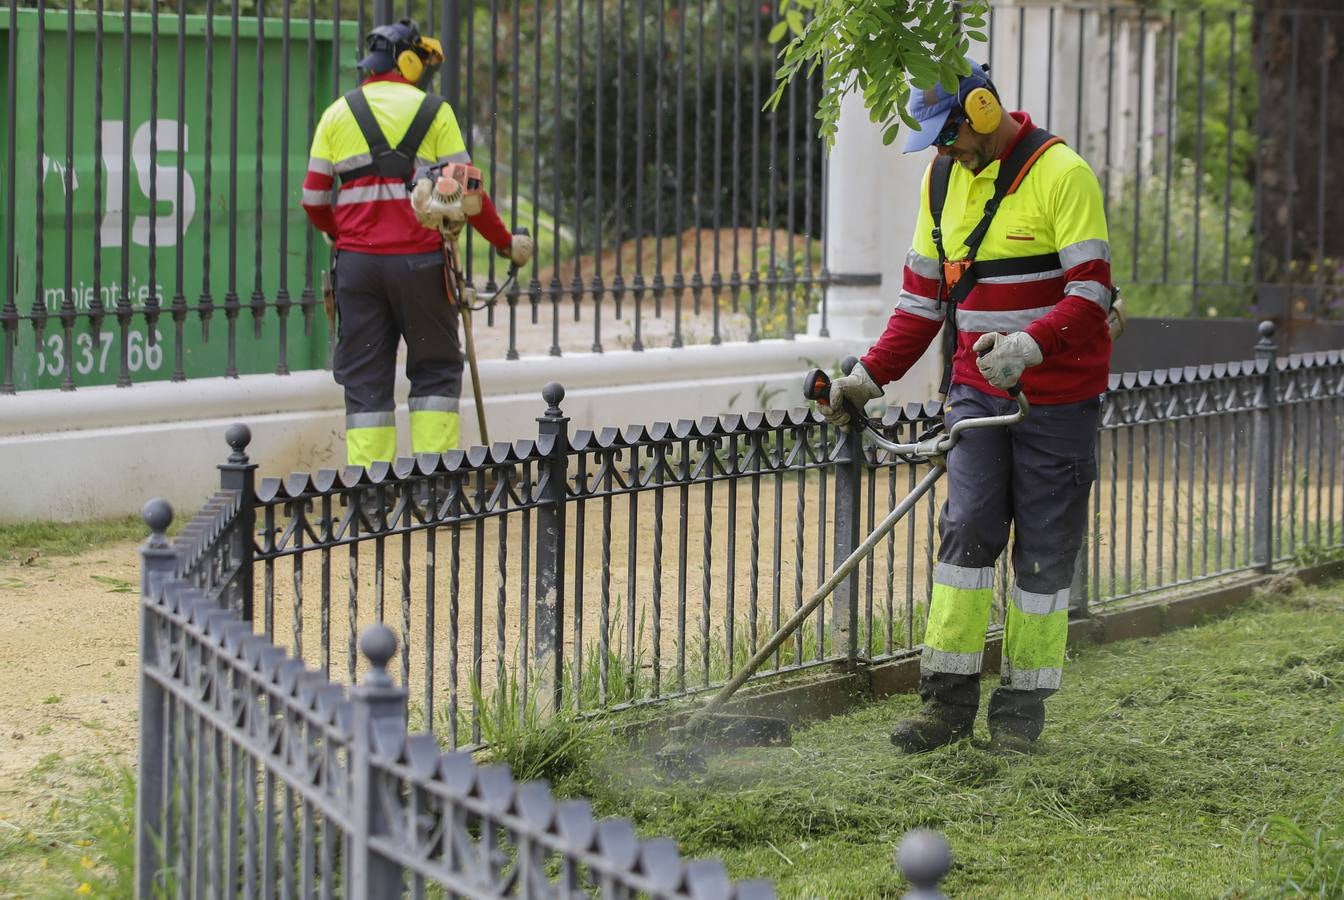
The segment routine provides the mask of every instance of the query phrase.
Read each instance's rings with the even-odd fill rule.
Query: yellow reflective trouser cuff
[[[961,674],[974,674],[980,672],[983,652],[993,599],[992,595],[993,567],[971,568],[939,563],[935,571],[932,599],[925,635],[921,666],[924,671],[949,672]]]
[[[1016,689],[1059,689],[1068,631],[1068,612],[1066,607],[1043,615],[1024,612],[1015,603],[1008,606],[1005,628],[1003,662],[1002,668],[1009,687]]]
[[[396,450],[396,433],[394,425],[381,427],[349,428],[346,433],[347,459],[348,465],[366,467],[377,461],[393,461]]]
[[[410,415],[410,429],[412,453],[438,453],[457,448],[459,440],[459,414],[455,411],[427,410],[419,410],[412,408]]]

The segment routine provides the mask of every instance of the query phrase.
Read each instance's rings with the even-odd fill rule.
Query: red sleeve
[[[878,385],[883,385],[900,379],[922,355],[940,331],[945,317],[945,306],[936,303],[939,286],[937,280],[918,275],[907,264],[903,271],[903,286],[901,298],[883,333],[860,361]]]
[[[468,220],[474,229],[479,233],[500,253],[507,253],[512,243],[512,235],[499,216],[488,194],[482,191],[482,210]]]
[[[1073,288],[1077,293],[1068,293],[1050,312],[1031,323],[1025,330],[1040,347],[1043,357],[1048,358],[1053,354],[1087,347],[1101,340],[1109,341],[1107,317],[1108,297],[1105,306],[1091,298],[1090,294],[1104,292],[1108,296],[1112,283],[1109,263],[1095,258],[1066,271],[1066,292]]]
[[[303,185],[303,198],[302,206],[313,225],[318,229],[334,238],[337,233],[337,227],[330,199],[334,180],[332,175],[311,170],[307,171]]]

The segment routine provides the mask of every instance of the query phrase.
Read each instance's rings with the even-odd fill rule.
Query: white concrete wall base
[[[343,395],[327,371],[308,371],[285,376],[264,375],[142,384],[130,388],[94,387],[71,393],[41,391],[0,398],[0,465],[9,485],[0,496],[0,521],[79,520],[134,514],[152,496],[164,496],[184,514],[195,510],[218,485],[216,466],[229,455],[223,434],[233,422],[247,422],[254,435],[248,452],[263,476],[338,466],[344,463]],[[534,437],[537,417],[546,409],[539,392],[545,383],[556,380],[567,388],[563,409],[572,419],[572,429],[652,423],[760,408],[799,405],[802,374],[811,363],[830,368],[847,354],[861,354],[868,341],[803,338],[797,340],[549,357],[485,361],[480,369],[492,441]],[[463,393],[462,423],[464,444],[480,442],[469,383]],[[924,400],[927,387],[913,377],[888,391],[891,402]],[[398,385],[400,433],[404,444],[406,382]]]

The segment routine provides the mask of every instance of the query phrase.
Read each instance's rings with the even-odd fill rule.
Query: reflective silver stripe
[[[314,157],[310,157],[308,161],[308,171],[320,174],[329,175],[333,174],[334,170],[333,163],[329,160]]]
[[[921,656],[921,671],[962,674],[979,674],[982,666],[982,653],[959,653],[939,650],[925,646]]]
[[[1065,295],[1078,296],[1097,304],[1104,310],[1109,310],[1111,291],[1099,282],[1087,280],[1085,281],[1071,281],[1066,284],[1064,291]]]
[[[410,412],[447,412],[456,413],[459,409],[459,402],[458,398],[442,396],[423,396],[419,397],[409,397],[408,405]]]
[[[1078,242],[1061,248],[1058,252],[1062,265],[1067,269],[1092,260],[1101,260],[1109,263],[1111,259],[1109,245],[1107,241],[1099,239],[1091,239]]]
[[[1012,588],[1011,595],[1014,605],[1022,612],[1028,614],[1042,616],[1067,608],[1070,600],[1070,587],[1051,593],[1040,593],[1023,590],[1015,584]]]
[[[320,190],[302,189],[302,204],[308,206],[322,206],[331,204],[333,192],[330,190]]]
[[[911,249],[907,254],[905,264],[915,274],[925,278],[938,279],[940,272],[940,265],[936,259],[924,256]]]
[[[1062,277],[1066,271],[1062,268],[1041,272],[1013,275],[983,277],[976,280],[981,284],[1016,284],[1047,280]]]
[[[946,306],[939,303],[933,299],[921,296],[902,290],[899,295],[895,308],[923,318],[941,322],[946,316]]]
[[[966,567],[940,562],[935,565],[933,576],[934,583],[953,588],[975,590],[992,588],[994,577],[994,567]]]
[[[332,170],[337,173],[341,173],[367,166],[372,164],[372,157],[370,153],[363,153],[354,155],[335,163]]]
[[[1008,333],[1022,330],[1037,319],[1054,309],[1054,305],[1032,309],[1005,311],[991,311],[969,310],[959,307],[957,311],[957,325],[959,331],[975,333],[996,332]]]
[[[471,155],[465,150],[453,154],[441,157],[436,162],[436,164],[457,163],[471,164]]]
[[[346,430],[361,428],[395,427],[395,411],[380,412],[369,412],[346,414]]]
[[[1005,655],[1003,662],[1002,670],[1008,681],[1007,687],[1019,690],[1050,689],[1059,689],[1061,682],[1062,668],[1021,669],[1014,667]]]
[[[336,195],[336,205],[341,206],[357,203],[404,199],[408,197],[406,186],[400,183],[385,183],[346,188],[342,188]]]

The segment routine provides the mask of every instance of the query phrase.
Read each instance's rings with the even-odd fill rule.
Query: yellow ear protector
[[[418,83],[424,70],[424,62],[415,50],[408,49],[400,52],[396,58],[397,68],[402,77],[414,85]]]
[[[976,81],[962,90],[959,101],[973,131],[982,134],[991,133],[997,129],[1002,120],[1003,110],[996,92],[991,82],[986,78],[978,77]]]
[[[427,58],[437,55],[439,62],[443,58],[437,41],[422,39],[413,20],[403,19],[396,23],[378,27],[371,32],[368,39],[369,50],[374,50],[381,44],[393,52],[396,69],[405,79],[413,84],[418,84],[425,73]]]

